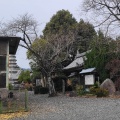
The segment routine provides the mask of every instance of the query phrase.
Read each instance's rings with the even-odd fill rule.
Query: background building
[[[11,54],[15,55],[19,44],[19,41],[22,39],[19,37],[14,37],[0,36],[0,88],[4,88],[8,87],[9,79],[9,54]]]

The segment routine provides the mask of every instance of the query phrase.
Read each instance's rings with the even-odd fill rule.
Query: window
[[[6,71],[6,56],[0,56],[0,71]]]
[[[7,53],[7,44],[8,44],[7,40],[0,40],[0,55],[6,55]]]
[[[2,74],[0,74],[0,88],[5,88],[6,86],[6,74],[4,73]]]

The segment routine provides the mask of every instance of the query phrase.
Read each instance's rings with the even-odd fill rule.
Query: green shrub
[[[46,87],[36,86],[34,89],[34,94],[47,94],[49,91],[50,90]]]
[[[97,82],[95,82],[94,86],[95,88],[99,88],[99,83]]]
[[[40,88],[42,86],[35,86],[34,89],[34,94],[39,94]]]
[[[96,94],[96,89],[98,89],[94,86],[90,87],[90,93],[92,94]]]
[[[10,83],[9,82],[8,88],[9,90],[13,90],[13,85]]]
[[[76,89],[77,95],[79,95],[80,96],[85,94],[85,90],[84,92],[83,87],[82,85],[76,85]]]
[[[49,91],[50,90],[46,87],[41,87],[39,91],[40,94],[47,94]]]
[[[97,95],[97,97],[104,97],[108,96],[109,92],[108,94],[108,90],[100,88],[97,88],[94,86],[90,88],[90,93],[95,94],[93,95]]]
[[[98,88],[97,87],[96,92],[97,97],[104,97],[108,96],[109,92],[108,94],[108,90],[100,88]]]

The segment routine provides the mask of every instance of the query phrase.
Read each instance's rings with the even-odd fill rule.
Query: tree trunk
[[[47,82],[46,77],[44,77],[43,81],[44,79],[44,87],[48,86],[47,85],[46,80]]]
[[[51,77],[48,78],[49,90],[49,97],[56,96],[56,93],[53,80],[52,81]]]
[[[42,80],[41,78],[42,82],[42,87],[47,87],[47,78],[45,74],[41,75]]]

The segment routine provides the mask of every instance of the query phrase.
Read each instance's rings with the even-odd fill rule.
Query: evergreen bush
[[[34,89],[34,94],[39,94],[40,88],[42,86],[35,86]]]
[[[100,88],[97,88],[93,86],[93,87],[90,88],[90,93],[95,94],[93,95],[97,95],[97,97],[107,97],[109,94],[108,90]]]
[[[76,85],[76,89],[77,95],[81,96],[85,94],[85,90],[84,90],[82,85]]]
[[[46,87],[40,87],[39,92],[41,94],[47,94],[49,91],[50,90]]]
[[[108,90],[100,88],[98,88],[97,87],[96,92],[97,97],[107,97],[109,93],[108,94]]]
[[[35,86],[34,90],[34,94],[46,94],[50,91],[49,90],[47,87]]]
[[[8,88],[9,90],[13,90],[13,85],[10,83],[9,82]]]

